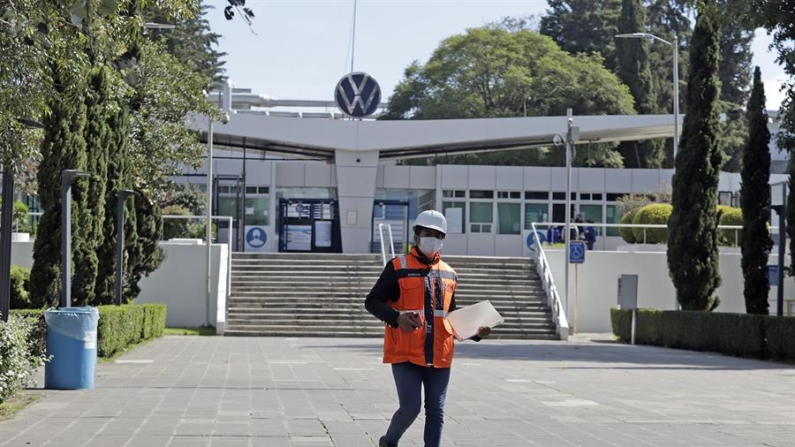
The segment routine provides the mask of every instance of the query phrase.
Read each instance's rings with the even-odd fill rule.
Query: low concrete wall
[[[667,255],[663,252],[609,252],[591,251],[586,254],[585,264],[570,267],[568,309],[569,323],[574,331],[576,318],[576,331],[581,332],[611,332],[609,309],[617,305],[617,280],[621,274],[638,274],[638,307],[674,310],[676,305],[674,286],[668,274]],[[716,294],[722,301],[716,311],[724,312],[745,313],[740,253],[720,253],[720,273],[723,281]],[[562,301],[565,307],[565,266],[563,250],[545,250]],[[792,300],[795,295],[795,280],[788,276],[785,280],[785,300]],[[771,315],[776,313],[776,288],[772,287],[769,294]],[[771,254],[768,264],[777,264],[777,256]],[[788,310],[785,302],[785,316]]]
[[[207,308],[206,277],[206,244],[161,242],[166,257],[162,265],[154,272],[140,281],[141,292],[135,303],[162,302],[168,304],[167,327],[199,327],[208,323],[216,328],[217,333],[222,334],[225,328],[229,253],[228,244],[213,244],[211,253],[212,259],[211,294],[208,312]],[[33,242],[13,242],[12,247],[12,264],[31,268],[33,263]]]

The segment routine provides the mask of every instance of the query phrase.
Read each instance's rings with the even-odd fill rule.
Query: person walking
[[[394,414],[385,435],[379,439],[379,447],[397,447],[400,439],[419,414],[421,407],[422,387],[425,392],[425,408],[424,447],[438,447],[441,443],[445,402],[454,350],[453,329],[445,316],[456,309],[455,294],[457,279],[455,271],[442,260],[440,254],[447,231],[447,223],[443,214],[433,209],[418,214],[413,230],[415,246],[409,254],[396,257],[388,263],[365,300],[366,309],[386,324],[385,330],[383,362],[391,365],[400,407]],[[491,328],[481,326],[473,340],[477,341],[490,334]]]

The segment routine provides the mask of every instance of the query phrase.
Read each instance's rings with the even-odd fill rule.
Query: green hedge
[[[656,224],[667,225],[672,212],[672,206],[669,204],[649,204],[638,210],[633,219],[633,224],[639,225],[642,224]],[[667,243],[668,237],[668,232],[667,228],[650,228],[636,227],[632,229],[636,243],[656,244],[661,243]]]
[[[98,355],[102,357],[110,357],[123,350],[128,346],[146,340],[162,336],[165,327],[167,310],[165,304],[140,304],[142,305],[104,306],[99,306],[100,316],[98,331]]]
[[[634,244],[638,242],[635,238],[634,233],[632,227],[619,227],[619,234],[623,239],[626,242],[630,244]],[[640,208],[636,208],[629,211],[622,216],[620,224],[633,224],[634,217]]]
[[[128,346],[149,339],[161,337],[165,328],[166,323],[167,305],[147,303],[147,304],[115,306],[111,305],[98,307],[99,312],[98,333],[98,357],[110,357],[123,350]],[[46,340],[46,328],[43,310],[11,310],[12,314],[23,315],[38,318],[36,330],[31,336],[31,341],[35,340],[31,349],[35,353],[43,353]]]
[[[740,357],[795,361],[795,318],[729,313],[686,311],[663,311],[651,309],[639,309],[636,324],[636,343],[641,344],[700,351],[708,351]],[[631,337],[631,311],[612,308],[611,313],[611,321],[614,334],[622,341],[629,342]]]

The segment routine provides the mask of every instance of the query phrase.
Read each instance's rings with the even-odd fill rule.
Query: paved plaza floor
[[[383,434],[398,403],[389,367],[381,363],[381,339],[189,337],[183,336],[158,339],[122,356],[117,362],[98,364],[96,389],[79,391],[37,391],[45,396],[10,421],[0,423],[0,446],[109,447],[278,447],[297,446],[372,447]],[[447,399],[444,447],[539,446],[638,447],[661,446],[748,446],[795,447],[795,367],[710,354],[617,344],[606,338],[579,337],[567,342],[485,340],[479,343],[469,341],[458,345]],[[403,437],[399,446],[422,446],[422,416]]]

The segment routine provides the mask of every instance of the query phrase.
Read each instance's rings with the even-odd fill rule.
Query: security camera
[[[230,117],[228,113],[225,113],[221,116],[220,121],[223,124],[228,124],[229,120],[230,122]]]
[[[559,146],[563,145],[564,141],[562,136],[558,134],[555,134],[552,141],[554,146]]]

